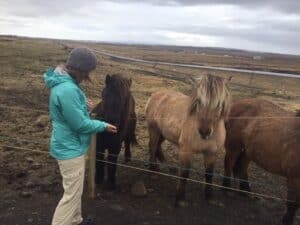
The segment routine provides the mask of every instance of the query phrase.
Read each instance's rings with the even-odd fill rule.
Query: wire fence
[[[49,145],[49,142],[40,142],[34,141],[27,139],[22,139],[14,137],[4,136],[6,135],[0,135],[0,139],[12,140],[29,143],[40,144],[45,145]],[[232,179],[238,181],[245,181],[247,180],[237,178],[229,177],[222,175],[218,173],[214,173],[200,172],[198,170],[191,168],[189,170],[197,174],[206,175],[211,175],[219,177],[224,178]],[[147,160],[143,160],[138,158],[131,158],[131,160],[142,163],[145,165],[151,165],[149,164],[157,165],[161,165],[161,163],[157,162],[151,162]],[[169,168],[181,170],[179,169],[186,169],[177,165],[171,164],[164,162],[163,165]],[[145,152],[147,152],[149,151],[142,146],[138,144],[136,145]],[[261,183],[257,182],[253,181],[255,182],[248,182],[250,183],[262,185],[266,185],[265,183]],[[119,155],[117,154],[111,154],[110,152],[109,156],[119,157]],[[8,148],[13,148],[13,146],[5,145],[7,149]],[[100,153],[99,151],[98,155],[102,154],[105,155],[105,153]],[[14,148],[18,148],[22,149],[22,147],[16,147]],[[39,152],[43,152],[41,151],[36,151]]]
[[[254,116],[248,116],[230,117],[230,116],[226,118],[230,119],[240,120],[259,119],[263,119],[261,120],[268,119],[300,119],[300,117],[296,117],[292,114],[289,116],[258,116],[260,117]],[[34,109],[27,107],[23,107],[9,106],[1,104],[0,103],[0,108],[12,110],[30,111],[34,112],[38,112],[46,114],[49,114],[49,111],[44,110]],[[147,119],[170,119],[167,117],[147,117]],[[136,114],[138,118],[139,116],[144,117],[145,115],[145,114]],[[129,119],[136,119],[136,117],[129,117]]]
[[[267,184],[254,181],[250,181],[238,178],[230,177],[217,173],[213,173],[201,172],[198,170],[193,168],[189,168],[190,171],[200,175],[210,175],[222,178],[226,178],[240,182],[242,181],[246,181],[250,184],[255,184],[264,186]],[[177,165],[172,164],[164,162],[163,164],[162,164],[158,162],[151,162],[147,160],[143,160],[139,158],[135,158],[131,157],[131,160],[141,163],[144,165],[151,165],[149,164],[156,165],[162,165],[170,169],[177,169],[175,170],[186,169]],[[49,141],[47,142],[34,141],[27,139],[23,139],[15,137],[12,137],[0,134],[0,140],[14,140],[19,142],[23,142],[37,144],[41,144],[44,146],[49,145]],[[136,146],[142,150],[144,152],[148,152],[148,149],[145,149],[142,145],[138,144]],[[116,157],[119,157],[119,155],[110,153],[108,155]],[[13,148],[13,146],[5,145],[7,149],[8,148]],[[98,155],[102,155],[101,154],[105,155],[105,153],[100,153],[100,152],[96,154]],[[43,152],[41,151],[36,151],[39,152]],[[18,148],[20,147],[15,147]]]
[[[172,174],[155,171],[143,168],[129,165],[122,163],[116,162],[118,163],[111,162],[106,160],[102,160],[96,159],[96,161],[101,162],[108,164],[112,164],[118,166],[127,168],[135,170],[149,173],[163,176],[176,179],[179,180],[185,180],[193,183],[210,186],[222,189],[236,192],[250,195],[263,198],[286,202],[286,201],[293,202],[295,202],[287,199],[280,198],[275,196],[254,192],[251,192],[235,188],[230,187],[226,187],[218,184],[210,183],[203,181],[190,178],[185,178],[175,175]],[[22,150],[35,153],[45,154],[49,155],[49,152],[45,151],[31,149],[27,148],[0,144],[0,147],[8,149],[15,149]],[[107,154],[110,155],[114,155],[112,154]],[[185,169],[187,168],[183,168],[181,169]],[[176,167],[179,168],[181,167]]]
[[[233,191],[247,194],[265,198],[277,200],[285,201],[287,200],[271,195],[263,194],[256,192],[250,192],[234,188],[229,187],[225,187],[221,185],[209,183],[202,181],[189,178],[186,180],[189,181],[200,184],[206,184],[211,186]],[[217,173],[211,173],[201,172],[198,170],[193,168],[189,168],[189,171],[199,175],[211,175],[215,177],[223,178],[227,178],[234,181],[241,182],[247,182],[251,185],[252,184],[263,186],[268,186],[268,184],[255,181],[251,181],[238,178],[225,176],[221,174]],[[137,162],[141,163],[145,166],[152,164],[153,165],[157,165],[164,166],[164,168],[180,170],[184,170],[187,169],[178,165],[164,163],[162,164],[158,162],[150,162],[150,161],[132,157],[131,159],[133,162]],[[141,171],[147,172],[174,178],[183,179],[182,177],[176,176],[168,173],[164,173],[150,170],[144,168],[127,165],[118,162],[115,164],[120,166]],[[35,153],[45,154],[49,155],[49,151],[45,151],[9,145],[1,144],[0,143],[0,147],[10,150],[15,149],[22,150]],[[5,139],[37,144],[47,145],[50,143],[48,142],[33,141],[28,139],[23,139],[1,135],[0,134],[0,139]],[[106,156],[106,157],[111,156],[118,157],[119,161],[126,160],[121,158],[116,154],[107,153],[109,154],[101,153],[97,152],[97,156],[102,154]],[[101,160],[95,159],[98,161],[104,162],[110,164],[114,164],[106,160]],[[143,146],[139,145],[137,146],[145,152],[147,151]]]

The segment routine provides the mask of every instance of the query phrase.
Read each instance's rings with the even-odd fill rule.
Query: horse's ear
[[[108,85],[110,83],[111,79],[111,75],[107,74],[105,80],[105,84]]]
[[[186,77],[187,81],[188,82],[192,84],[193,85],[195,85],[197,83],[197,79],[194,79],[196,78],[191,75],[187,75]]]
[[[226,83],[231,82],[231,81],[233,78],[233,76],[229,76],[226,80]]]

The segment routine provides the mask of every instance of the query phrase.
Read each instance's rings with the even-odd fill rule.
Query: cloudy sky
[[[87,1],[81,0],[68,1],[56,0],[47,1],[33,0],[0,0],[0,34],[8,34],[39,37],[117,42],[149,44],[183,45],[196,46],[224,47],[283,53],[300,54],[300,0],[205,0],[201,1],[191,0],[121,0],[101,1],[91,0]]]

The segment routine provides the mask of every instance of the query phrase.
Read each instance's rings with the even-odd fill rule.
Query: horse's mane
[[[197,111],[201,108],[204,108],[208,110],[218,110],[221,112],[221,116],[226,116],[229,109],[230,97],[229,92],[227,88],[226,82],[222,77],[213,76],[208,74],[200,77],[197,81],[197,88],[192,92],[191,98],[190,113]]]

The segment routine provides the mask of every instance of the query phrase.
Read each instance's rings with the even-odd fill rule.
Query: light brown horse
[[[240,184],[240,188],[244,190],[251,191],[248,181],[247,169],[250,161],[254,161],[259,166],[272,173],[280,175],[287,178],[287,182],[288,190],[287,199],[294,202],[287,201],[287,211],[282,220],[283,224],[288,225],[292,224],[295,213],[299,206],[300,200],[300,113],[296,114],[286,111],[273,103],[262,99],[243,99],[232,104],[228,122],[226,124],[227,133],[226,140],[225,173],[225,177],[230,177],[233,171],[235,176],[241,179]],[[224,177],[223,186],[230,186],[230,179]]]
[[[161,161],[164,161],[161,145],[165,139],[173,143],[179,147],[180,176],[184,178],[188,178],[191,165],[192,153],[202,153],[204,156],[204,162],[206,170],[206,182],[212,183],[212,175],[218,151],[223,147],[225,140],[225,130],[224,121],[228,113],[230,98],[229,92],[226,84],[228,80],[222,78],[209,75],[205,75],[197,80],[193,80],[196,87],[191,96],[184,95],[184,94],[172,91],[162,91],[154,93],[148,101],[146,108],[146,118],[148,126],[149,135],[150,165],[150,169],[157,169],[156,157]],[[181,179],[178,184],[175,205],[184,204],[185,194],[186,179]],[[205,198],[211,197],[211,185],[205,187]]]

